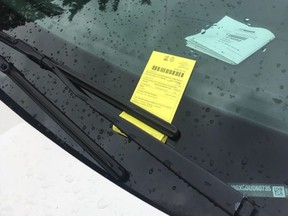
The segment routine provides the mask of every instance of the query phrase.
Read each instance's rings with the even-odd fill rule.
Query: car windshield
[[[240,192],[259,200],[261,204],[268,205],[273,215],[285,215],[284,205],[287,210],[288,187],[288,176],[283,164],[287,163],[288,117],[288,70],[288,29],[287,14],[288,4],[287,0],[240,0],[236,1],[222,0],[215,1],[207,0],[198,1],[192,0],[100,0],[96,1],[86,0],[0,0],[0,29],[10,35],[25,41],[46,55],[61,63],[66,65],[90,80],[105,86],[127,100],[131,98],[140,77],[153,51],[195,60],[196,63],[173,121],[181,133],[181,139],[169,143],[173,148],[185,157],[199,165]],[[83,114],[74,115],[76,123],[93,134],[93,123],[84,116],[85,110],[75,102],[71,106],[71,101],[61,104],[61,96],[53,92],[62,88],[65,95],[65,86],[54,86],[52,81],[47,83],[48,75],[43,75],[39,72],[27,73],[36,70],[34,65],[29,65],[23,56],[14,53],[3,45],[1,53],[11,58],[14,64],[26,73],[32,83],[47,95],[53,94],[50,99],[63,111],[68,113],[78,111]],[[7,88],[7,79],[0,75],[2,90],[13,98],[13,90]],[[235,23],[226,26],[219,23],[226,18]],[[240,49],[247,52],[241,61],[234,60],[240,56]],[[25,109],[24,102],[14,95],[14,100]],[[95,137],[100,140],[103,133],[100,128]],[[111,129],[107,130],[114,140],[118,139]],[[235,43],[239,50],[228,52]],[[245,34],[244,30],[253,32],[253,36]],[[45,78],[45,84],[40,82]]]

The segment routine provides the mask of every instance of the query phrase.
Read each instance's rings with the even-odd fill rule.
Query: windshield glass
[[[257,197],[270,197],[264,191],[257,193],[256,185],[264,189],[267,184],[275,197],[288,197],[288,191],[283,185],[287,184],[288,177],[280,163],[286,161],[288,121],[288,97],[287,92],[288,70],[288,26],[287,17],[288,1],[282,0],[213,1],[209,0],[196,1],[186,0],[100,0],[96,1],[86,0],[37,0],[0,0],[0,9],[1,13],[0,24],[1,30],[27,42],[48,56],[71,67],[91,80],[99,82],[129,101],[152,52],[157,51],[196,60],[196,64],[173,122],[180,130],[182,136],[178,142],[173,142],[173,148],[192,161],[196,162],[237,190],[248,193],[255,192]],[[209,46],[205,51],[187,46],[187,37],[201,33],[204,37],[225,15],[251,28],[255,27],[265,29],[271,33],[266,42],[256,46],[256,39],[252,42],[253,51],[239,63],[226,63],[227,56],[221,60],[221,51],[213,56]],[[242,34],[225,33],[225,38],[231,42],[222,41],[224,45],[237,43],[240,48],[241,43],[251,39]],[[208,36],[201,45],[213,44],[213,37]],[[254,189],[249,188],[249,184],[254,184]],[[279,188],[272,191],[272,185]],[[65,41],[59,44],[58,40]]]
[[[227,1],[203,1],[199,2],[191,1],[122,1],[88,1],[29,1],[21,4],[16,1],[1,1],[6,3],[0,7],[7,15],[7,9],[17,11],[20,17],[26,17],[19,20],[9,19],[6,27],[10,28],[24,23],[32,25],[36,24],[56,35],[104,59],[110,63],[140,76],[153,50],[181,56],[197,60],[195,71],[186,90],[185,95],[220,109],[279,130],[286,132],[288,128],[287,117],[287,98],[285,87],[287,64],[285,60],[287,56],[287,30],[286,13],[287,5],[285,1],[242,1],[231,3]],[[230,65],[200,52],[186,47],[185,37],[199,33],[202,29],[206,29],[223,18],[226,15],[249,26],[266,28],[275,34],[275,40],[263,47],[239,65]],[[21,31],[21,26],[13,31]],[[33,44],[33,38],[27,38]],[[7,22],[6,16],[1,17]]]

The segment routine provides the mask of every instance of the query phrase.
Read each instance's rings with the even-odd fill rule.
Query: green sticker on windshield
[[[288,198],[288,188],[286,185],[272,184],[253,184],[233,183],[228,183],[230,186],[244,195],[248,197],[256,197],[275,198]]]

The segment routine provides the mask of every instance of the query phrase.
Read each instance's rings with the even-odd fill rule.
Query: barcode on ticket
[[[184,75],[184,73],[182,72],[177,71],[161,67],[154,65],[152,66],[152,70],[168,74],[178,77],[183,77]]]

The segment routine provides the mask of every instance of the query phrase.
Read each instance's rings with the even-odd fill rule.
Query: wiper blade
[[[97,85],[84,77],[80,75],[68,68],[63,65],[57,63],[44,55],[40,53],[31,46],[24,42],[18,39],[16,39],[3,32],[0,32],[0,40],[9,46],[24,54],[32,60],[40,65],[44,68],[51,70],[50,66],[46,65],[45,59],[49,59],[51,64],[53,61],[53,66],[59,69],[66,74],[66,76],[69,80],[99,97],[120,110],[124,111],[162,133],[166,135],[170,138],[175,140],[180,137],[180,132],[175,125],[169,123],[136,105],[122,98],[99,84]]]
[[[32,47],[24,42],[21,42],[21,46],[30,46],[26,51],[30,49],[30,56],[26,54],[29,58],[43,67],[55,73],[73,93],[84,101],[93,109],[119,128],[123,132],[136,143],[140,146],[148,153],[168,168],[172,172],[181,179],[221,209],[231,216],[269,216],[264,212],[252,201],[245,197],[240,193],[211,174],[170,147],[157,140],[140,129],[123,119],[116,113],[104,104],[99,101],[95,101],[77,89],[66,76],[62,71],[63,70],[69,71],[69,69],[58,68],[57,64],[37,51]],[[23,53],[18,46],[17,50]],[[0,34],[0,41],[2,40]],[[78,79],[75,77],[72,79]],[[79,81],[80,84],[83,81]]]
[[[136,105],[122,98],[118,95],[114,93],[110,90],[106,88],[102,85],[98,84],[95,87],[95,83],[78,74],[74,72],[70,69],[63,65],[57,64],[57,67],[63,72],[64,72],[68,79],[82,88],[83,88],[104,100],[115,107],[126,112],[134,117],[147,124],[153,128],[166,135],[171,139],[174,140],[178,139],[180,136],[180,132],[174,124],[170,124],[162,119],[158,117]],[[105,94],[102,93],[105,91]]]
[[[4,73],[20,87],[48,116],[52,119],[75,141],[96,161],[97,161],[102,168],[105,173],[111,177],[119,181],[126,181],[129,176],[127,171],[105,151],[86,134],[73,122],[69,119],[65,117],[63,113],[57,108],[43,95],[37,90],[26,79],[14,66],[10,64],[0,55],[0,70]]]

